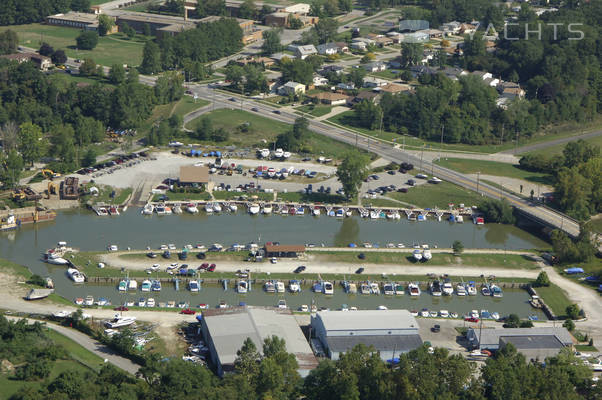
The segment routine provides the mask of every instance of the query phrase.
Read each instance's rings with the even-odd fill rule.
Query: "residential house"
[[[333,55],[338,53],[339,51],[339,47],[334,42],[330,42],[330,43],[321,44],[317,46],[317,50],[318,54],[323,55]]]
[[[333,72],[337,74],[338,75],[342,74],[344,70],[344,67],[337,65],[326,65],[328,66],[324,66],[319,72],[321,75],[325,75],[329,73],[329,72]]]
[[[355,88],[355,87],[354,83],[350,82],[346,83],[340,83],[335,86],[339,89],[346,90],[354,90]]]
[[[418,32],[413,32],[404,34],[402,41],[404,42],[415,43],[421,43],[428,42],[430,38],[429,34],[427,32],[423,31],[416,31]]]
[[[414,33],[419,34],[426,35],[429,39],[436,38],[440,38],[444,36],[444,32],[440,30],[436,29],[423,29],[425,30],[420,30]]]
[[[373,91],[363,91],[359,93],[358,94],[358,95],[353,98],[353,103],[359,103],[365,100],[370,101],[374,103],[378,103],[379,102],[382,95],[381,93]]]
[[[476,32],[477,28],[476,25],[463,23],[460,27],[459,33],[463,35],[464,34],[471,34]]]
[[[470,73],[476,76],[483,80],[492,78],[493,77],[491,73],[484,71],[474,71]]]
[[[340,93],[332,92],[321,92],[309,97],[317,99],[325,104],[333,105],[343,105],[347,103],[349,96]]]
[[[376,42],[373,39],[361,37],[357,37],[357,38],[352,39],[351,48],[358,48],[358,46],[363,47],[364,51],[368,46],[375,45]]]
[[[349,48],[346,42],[335,42],[336,47],[337,46],[339,53],[344,53],[349,52]]]
[[[359,41],[361,42],[352,42],[350,46],[351,49],[362,51],[366,51],[367,47],[367,45],[363,42]]]
[[[500,81],[498,78],[488,78],[483,80],[483,82],[489,86],[494,87],[494,88],[497,87]]]
[[[412,87],[410,85],[394,83],[386,83],[388,84],[382,86],[375,89],[373,90],[377,90],[380,92],[387,92],[393,94],[397,94],[403,92],[410,92],[412,91]]]
[[[314,76],[313,79],[313,85],[316,86],[321,86],[328,85],[328,81],[329,82],[327,78],[320,76]]]
[[[428,74],[429,75],[433,75],[437,73],[437,70],[433,68],[423,65],[416,65],[410,67],[410,71],[412,74],[413,78],[416,78],[422,75]]]
[[[314,55],[318,53],[317,48],[313,45],[290,45],[289,44],[288,49],[294,52],[294,53],[297,58],[304,59],[311,55]]]
[[[385,85],[389,82],[386,80],[370,76],[366,76],[363,80],[363,86],[367,88],[371,88],[380,87]]]
[[[460,68],[454,67],[447,67],[440,71],[441,72],[448,78],[455,81],[461,76],[469,75],[468,74],[468,72]]]
[[[440,30],[447,34],[451,34],[455,35],[459,33],[461,28],[461,23],[457,21],[451,21],[453,22],[448,22],[441,25]]]
[[[381,37],[384,35],[373,33],[369,33],[365,36],[369,39],[376,41],[376,39]]]
[[[0,56],[0,59],[6,59],[16,61],[19,63],[27,62],[29,61],[35,64],[40,70],[45,71],[49,69],[52,65],[51,58],[35,53],[28,53],[20,53],[4,55]]]
[[[381,61],[376,61],[361,65],[368,72],[378,72],[385,71],[387,67],[386,68],[386,63],[385,63]]]
[[[279,62],[286,58],[290,60],[297,58],[293,55],[292,55],[284,53],[275,53],[271,55],[271,58]]]
[[[393,44],[393,39],[389,37],[379,37],[375,40],[376,42],[376,44],[380,47],[388,46]]]
[[[420,61],[421,64],[425,65],[434,60],[436,56],[436,52],[434,50],[426,49],[424,50],[423,51],[423,55]]]
[[[305,85],[297,82],[291,81],[290,81],[281,86],[278,90],[279,94],[288,96],[289,95],[293,95],[304,94],[305,92]]]

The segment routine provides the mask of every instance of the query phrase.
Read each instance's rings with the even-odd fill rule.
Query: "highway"
[[[509,203],[525,214],[554,228],[561,229],[571,236],[576,237],[579,233],[579,225],[577,221],[555,210],[533,203],[528,200],[499,189],[483,182],[479,182],[463,174],[427,161],[422,160],[423,171],[430,171],[432,175],[460,186],[480,193],[484,196],[497,199],[505,198]],[[377,154],[384,159],[398,163],[408,162],[418,166],[421,162],[420,158],[403,151],[393,146],[326,123],[309,119],[309,128],[315,132]],[[242,98],[235,95],[225,94],[206,85],[197,85],[191,88],[198,97],[215,102],[215,108],[223,108],[240,109],[261,114],[262,116],[290,124],[299,116],[248,98]],[[206,107],[204,111],[209,111]]]

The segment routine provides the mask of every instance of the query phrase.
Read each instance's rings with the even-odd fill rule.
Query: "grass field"
[[[590,222],[594,231],[600,233],[602,233],[602,217],[598,217],[591,220]]]
[[[194,193],[191,192],[181,193],[168,192],[164,195],[168,197],[169,201],[176,201],[199,200],[208,200],[211,198],[208,192]],[[154,194],[152,201],[163,201],[160,199],[164,196],[161,194]]]
[[[297,107],[296,110],[305,113],[309,114],[315,117],[319,117],[327,114],[331,111],[332,107],[327,105],[305,105],[303,106]]]
[[[0,270],[20,277],[24,279],[28,279],[32,275],[28,268],[24,266],[5,259],[0,259]]]
[[[530,152],[530,154],[557,155],[560,155],[566,146],[566,144],[561,144],[559,145],[553,146],[543,149]],[[588,143],[602,147],[602,134],[601,136],[591,137],[593,138],[583,139]]]
[[[111,35],[99,38],[98,44],[95,49],[89,51],[76,49],[76,37],[80,34],[80,30],[72,28],[39,24],[29,24],[27,25],[16,25],[1,28],[0,32],[10,29],[16,32],[19,38],[19,44],[24,46],[33,48],[37,50],[40,46],[41,42],[46,42],[56,49],[64,49],[67,55],[70,57],[82,59],[91,58],[98,63],[108,66],[116,63],[118,64],[139,65],[142,59],[142,52],[144,44],[144,40],[140,37],[136,37],[131,40],[125,40],[121,34]]]
[[[65,88],[69,86],[72,82],[78,83],[82,82],[87,83],[91,85],[98,83],[106,84],[107,85],[111,85],[108,81],[98,78],[84,77],[77,75],[72,75],[60,72],[61,73],[55,73],[48,75],[49,80],[53,81],[60,88]]]
[[[535,289],[537,293],[559,318],[566,314],[566,308],[572,304],[568,298],[563,290],[559,287],[553,284],[549,285],[551,286],[545,287],[538,287]]]
[[[517,165],[491,161],[469,159],[447,158],[435,162],[444,167],[452,169],[465,174],[473,174],[479,172],[484,175],[488,175],[501,176],[519,179],[542,184],[553,184],[552,177],[542,173],[532,172],[522,169]]]
[[[283,133],[292,128],[291,126],[285,123],[277,121],[252,113],[235,109],[219,109],[209,113],[186,124],[186,128],[191,129],[195,128],[200,118],[207,117],[211,120],[214,129],[223,128],[230,131],[230,139],[226,142],[221,143],[224,145],[235,145],[242,148],[265,147],[265,142],[269,143],[273,142],[278,134]],[[339,158],[346,152],[353,148],[348,145],[320,135],[310,132],[308,135],[307,145],[312,154],[318,155],[322,155],[334,158]],[[248,132],[242,132],[239,128],[242,124],[248,124]]]
[[[258,192],[256,193],[249,193],[229,191],[213,191],[213,197],[218,200],[230,200],[242,198],[258,200],[263,201],[271,201],[275,198],[273,193]]]
[[[481,197],[475,192],[447,182],[442,182],[438,184],[425,184],[409,188],[407,193],[394,192],[388,195],[392,198],[398,200],[424,208],[430,207],[431,208],[437,207],[441,209],[447,209],[449,203],[459,204],[462,203],[468,206],[476,205],[481,201]]]
[[[289,192],[287,193],[278,193],[278,199],[288,202],[305,203],[314,203],[337,204],[345,204],[348,202],[341,196],[336,194],[316,193],[309,194],[305,193],[295,192]]]
[[[114,188],[110,186],[102,185],[93,185],[99,188],[99,195],[97,196],[85,195],[80,197],[80,202],[85,203],[90,200],[91,200],[95,203],[103,202],[109,204],[114,204],[119,205],[124,203],[133,190],[132,188],[123,188],[125,189]],[[114,190],[115,196],[111,199],[111,195]]]
[[[189,96],[185,96],[179,101],[178,101],[173,109],[173,114],[182,116],[182,117],[191,112],[207,105],[211,102],[202,99],[198,99],[195,101],[193,97]]]
[[[55,343],[64,347],[71,358],[94,370],[100,370],[105,361],[102,358],[86,349],[77,343],[63,335],[51,329],[48,329],[47,334]]]

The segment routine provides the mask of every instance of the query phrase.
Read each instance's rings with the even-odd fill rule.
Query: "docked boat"
[[[57,252],[53,249],[51,249],[46,252],[43,256],[43,261],[50,264],[59,265],[65,265],[70,264],[68,260],[62,257],[62,254]]]
[[[536,295],[535,295],[530,298],[529,303],[532,307],[537,308],[543,308],[543,303],[540,297]]]
[[[94,303],[99,306],[104,306],[110,304],[108,300],[106,298],[102,297],[101,297]]]
[[[492,312],[491,314],[491,318],[495,320],[499,320],[500,318],[500,316],[498,312]]]
[[[371,282],[370,285],[370,290],[371,294],[381,295],[380,294],[380,289],[379,284],[375,282]]]
[[[360,285],[360,293],[364,295],[371,294],[370,287],[369,283],[365,282],[362,282]]]
[[[128,285],[127,289],[130,290],[137,290],[138,284],[137,286],[137,281],[133,279],[128,279]]]
[[[456,288],[456,294],[459,296],[466,296],[467,292],[465,287],[464,284],[458,284]]]
[[[217,213],[222,212],[222,208],[220,204],[221,203],[214,203],[213,206],[213,211]]]
[[[377,308],[377,310],[388,310],[388,307],[387,307],[383,305],[379,305]]]
[[[107,208],[103,207],[99,207],[96,209],[97,215],[102,216],[109,216],[109,212],[108,212]]]
[[[123,292],[127,291],[127,280],[121,280],[118,285],[118,291]]]
[[[453,286],[451,280],[448,278],[446,278],[442,286],[442,291],[444,295],[452,295],[454,290],[453,291]]]
[[[84,300],[83,305],[88,306],[92,306],[94,304],[94,300],[93,296],[89,295],[87,296],[86,296]]]
[[[416,310],[412,310],[411,309],[410,314],[415,317],[419,316],[419,312]]]
[[[120,215],[120,213],[118,209],[118,207],[114,206],[110,206],[108,210],[110,214],[110,215],[114,216],[115,215]]]
[[[482,295],[486,296],[490,296],[491,294],[491,292],[488,284],[483,284],[481,291]]]
[[[194,203],[188,203],[186,207],[187,212],[191,213],[192,214],[198,213],[199,211],[196,204]]]
[[[371,210],[369,213],[370,220],[371,219],[378,219],[380,218],[380,214],[379,210]]]
[[[166,215],[167,213],[166,206],[163,204],[158,204],[155,208],[154,206],[154,210],[157,214],[158,215]]]
[[[236,204],[232,203],[229,206],[230,213],[231,212],[236,212],[238,208],[238,206]]]
[[[412,254],[415,261],[421,261],[423,257],[422,252],[420,249],[415,249]]]
[[[51,294],[54,293],[54,289],[44,288],[46,289],[31,289],[25,297],[26,300],[37,300],[42,299],[47,297]]]
[[[478,310],[471,310],[470,315],[469,313],[470,318],[474,318],[475,319],[479,318],[479,314]]]
[[[140,298],[137,303],[137,306],[140,307],[145,307],[146,305],[146,299],[144,298]]]
[[[329,295],[333,295],[334,293],[334,288],[332,283],[327,281],[326,280],[323,284],[323,290],[324,294]]]
[[[280,208],[280,214],[283,215],[287,215],[289,214],[289,210],[288,206],[285,205]]]
[[[262,214],[271,214],[273,209],[271,204],[265,204],[261,210]]]
[[[286,303],[285,299],[280,299],[277,304],[277,307],[280,309],[286,309],[288,308]]]
[[[395,289],[393,283],[392,283],[388,282],[390,283],[385,283],[383,286],[383,291],[384,295],[394,295],[395,293]]]
[[[317,311],[318,310],[316,305],[314,304],[312,304],[311,307],[311,313],[316,313]]]
[[[113,319],[105,322],[105,326],[110,329],[118,328],[119,327],[128,326],[132,324],[136,321],[136,317],[130,316],[122,316],[118,314],[116,314]]]
[[[432,295],[435,296],[441,296],[442,294],[441,282],[437,280],[430,282],[430,290]]]
[[[151,290],[154,291],[161,291],[162,287],[161,282],[157,279],[158,280],[153,280],[151,283]]]
[[[476,285],[474,281],[469,281],[466,288],[468,296],[475,296],[477,293]]]
[[[357,285],[354,283],[349,283],[348,286],[348,293],[351,294],[356,294],[357,292]]]
[[[84,303],[84,298],[79,297],[74,300],[74,303],[77,305],[83,305]]]
[[[297,293],[301,291],[301,289],[300,282],[297,280],[290,280],[289,283],[289,291],[292,293]]]
[[[305,208],[302,206],[300,206],[296,208],[295,214],[298,215],[304,215],[305,213]]]
[[[395,283],[394,286],[394,294],[397,295],[404,295],[405,292],[404,289],[403,285],[400,283]]]
[[[299,309],[300,312],[309,312],[309,308],[308,305],[304,304],[300,306]]]
[[[148,298],[146,305],[146,307],[155,307],[156,304],[154,298]]]
[[[167,308],[175,308],[176,304],[175,301],[171,300],[167,302]]]
[[[141,286],[141,291],[144,292],[149,292],[151,291],[152,283],[150,280],[146,279],[147,280],[143,280]]]
[[[318,282],[315,282],[312,288],[315,293],[322,293],[323,291],[323,285],[321,281],[316,281]]]
[[[462,215],[458,215],[456,218],[456,222],[458,223],[462,223],[464,222],[463,217]]]
[[[190,280],[188,284],[188,289],[192,292],[199,292],[200,290],[200,286],[198,280]]]
[[[224,300],[220,300],[217,307],[220,309],[223,309],[228,308],[228,304]]]
[[[251,215],[255,215],[259,213],[260,211],[260,205],[256,203],[253,203],[249,205],[248,210]]]
[[[210,203],[206,203],[204,209],[207,214],[209,214],[213,213],[214,209],[212,204]]]
[[[419,288],[418,284],[414,283],[409,283],[408,285],[408,289],[410,296],[420,296],[421,292],[420,288]]]
[[[237,292],[240,294],[246,294],[248,291],[248,282],[244,280],[239,280],[237,283]]]
[[[150,203],[147,203],[142,210],[142,214],[145,215],[152,215],[154,211],[155,207]]]
[[[482,319],[491,319],[491,313],[487,310],[481,310],[480,314]]]
[[[76,283],[84,283],[85,281],[85,276],[78,270],[74,268],[68,268],[66,274],[67,272],[68,277]]]
[[[423,245],[422,259],[425,261],[428,261],[432,259],[432,254],[430,248],[427,246],[429,245]]]
[[[499,286],[492,283],[490,286],[490,291],[492,296],[495,297],[499,298],[503,297],[503,292],[501,288]]]
[[[420,316],[423,317],[429,317],[430,315],[429,311],[427,310],[429,309],[423,308],[420,312]]]
[[[440,310],[439,315],[440,317],[444,318],[448,318],[449,316],[449,311],[447,310]]]
[[[281,281],[277,281],[273,284],[275,285],[276,292],[280,293],[284,293],[285,291],[285,286],[283,282]]]
[[[340,217],[344,217],[345,216],[344,214],[344,210],[340,208],[335,210],[335,217],[340,218]]]
[[[264,285],[264,290],[269,293],[275,293],[276,291],[275,283],[272,281],[266,281]]]
[[[314,207],[312,210],[312,215],[315,216],[320,216],[320,214],[321,212],[319,207]]]
[[[438,316],[438,312],[436,311],[430,311],[429,314],[430,317],[436,317]]]

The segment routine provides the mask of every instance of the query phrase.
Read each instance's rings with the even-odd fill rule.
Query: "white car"
[[[274,257],[272,257],[270,261],[272,264],[276,264],[277,263],[277,259]]]

